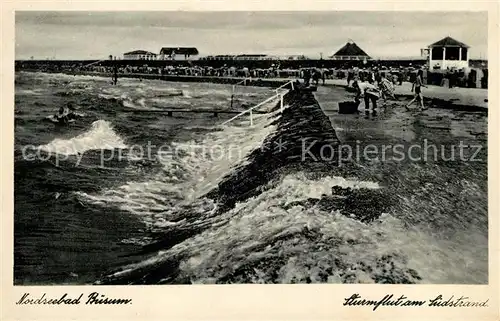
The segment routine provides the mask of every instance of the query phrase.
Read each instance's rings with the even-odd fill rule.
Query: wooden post
[[[232,88],[231,102],[230,106],[232,109],[233,105],[233,102],[235,89],[235,85],[233,85]]]
[[[285,95],[281,94],[280,99],[280,105],[281,113],[283,113],[284,105],[284,99],[283,99],[284,97],[283,96]]]
[[[252,128],[253,124],[253,116],[252,109],[250,109],[250,125]]]
[[[431,72],[433,70],[432,57],[432,53],[433,49],[431,46],[429,49],[429,54],[428,59],[429,63],[428,67]]]
[[[116,56],[113,63],[113,84],[115,85],[117,84],[118,74],[118,68],[116,60]]]
[[[442,69],[446,70],[446,61],[445,63],[446,57],[446,47],[443,47],[443,56],[442,65]]]

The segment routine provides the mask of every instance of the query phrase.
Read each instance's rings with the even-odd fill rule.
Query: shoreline
[[[424,92],[424,98],[427,104],[432,108],[452,109],[462,111],[478,111],[487,112],[488,108],[488,91],[484,89],[474,89],[457,87],[452,89],[429,85]],[[119,78],[128,78],[158,80],[177,82],[210,83],[235,85],[240,83],[245,79],[240,77],[197,76],[188,76],[129,73],[130,74],[119,74]],[[277,88],[291,81],[301,81],[296,78],[247,78],[247,84],[242,86],[248,86]],[[408,83],[403,83],[403,85],[395,87],[395,97],[399,99],[412,99],[413,95],[410,90],[412,86]],[[99,72],[80,72],[57,72],[62,74],[69,75],[108,77],[111,79],[113,73]],[[348,88],[343,79],[327,79],[324,85],[320,82],[320,86],[328,86]],[[34,70],[20,70],[26,72],[36,72],[51,73],[47,72]]]

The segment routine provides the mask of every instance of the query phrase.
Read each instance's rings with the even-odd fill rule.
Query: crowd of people
[[[140,66],[118,65],[102,64],[98,63],[85,65],[78,64],[58,65],[54,65],[48,64],[36,67],[41,71],[54,72],[85,72],[117,74],[140,74],[159,75],[182,76],[219,77],[267,78],[294,78],[309,79],[313,82],[325,81],[327,79],[347,79],[348,84],[355,78],[364,80],[374,69],[387,76],[385,77],[396,79],[400,84],[404,81],[412,81],[412,78],[415,73],[415,68],[411,67],[390,67],[378,66],[362,68],[351,68],[346,65],[335,68],[309,67],[284,68],[277,64],[273,64],[268,68],[257,68],[239,67],[227,65],[219,67],[215,67],[199,65],[181,66],[167,65],[160,67],[144,65]]]
[[[131,73],[164,75],[187,76],[198,76],[205,77],[209,76],[218,77],[269,78],[308,78],[316,82],[327,79],[347,79],[349,83],[355,77],[363,79],[367,77],[374,69],[379,70],[377,67],[364,69],[360,68],[345,69],[341,68],[313,68],[283,69],[274,65],[269,68],[254,68],[252,69],[245,67],[238,68],[233,66],[225,66],[217,68],[206,66],[193,66],[189,67],[183,66],[169,66],[161,67],[139,66],[126,66],[118,67],[118,74],[126,74]],[[384,74],[389,74],[400,82],[407,81],[416,70],[413,68],[401,68],[399,69],[387,69],[380,71]],[[109,73],[113,71],[113,67],[99,66],[90,66],[73,69],[78,71]]]
[[[371,110],[374,115],[377,109],[377,101],[381,99],[385,102],[389,99],[395,99],[394,91],[396,85],[401,85],[403,80],[400,76],[399,79],[396,74],[382,72],[376,67],[369,70],[349,70],[347,77],[347,86],[350,86],[352,80],[352,88],[356,91],[355,102],[358,106],[360,102],[360,98],[364,98],[365,112],[369,113],[371,103]],[[424,101],[421,88],[426,87],[424,84],[423,77],[424,69],[420,69],[411,77],[412,87],[411,91],[414,92],[414,98],[406,105],[406,109],[409,110],[411,105],[415,102],[420,105],[420,109],[421,111],[425,110]],[[304,79],[304,83],[308,83],[308,79]]]
[[[280,67],[279,63],[273,64],[268,68],[253,68],[229,66],[215,67],[199,65],[180,66],[166,65],[161,67],[144,65],[140,66],[134,66],[115,64],[105,64],[96,63],[85,65],[67,65],[59,66],[55,72],[68,72],[103,73],[112,74],[115,83],[120,75],[131,74],[208,77],[235,77],[259,79],[266,78],[277,78],[302,79],[305,85],[315,84],[313,85],[325,84],[327,79],[345,79],[347,87],[351,87],[357,92],[356,100],[359,105],[360,98],[364,98],[366,111],[371,103],[372,111],[376,111],[377,102],[381,97],[384,102],[390,98],[394,98],[395,86],[400,85],[404,82],[412,82],[412,90],[415,94],[414,98],[407,107],[416,102],[421,110],[425,109],[421,89],[427,83],[435,82],[434,79],[430,80],[431,76],[423,66],[397,67],[388,67],[377,65],[371,65],[367,67],[352,67],[345,65],[338,68],[314,68],[308,67],[293,69]],[[451,88],[457,86],[463,86],[466,82],[463,71],[450,70],[440,74],[440,85],[446,84]]]
[[[101,61],[89,64],[72,62],[62,63],[48,62],[35,62],[33,67],[29,62],[22,62],[16,63],[16,68],[34,68],[41,71],[52,72],[86,72],[105,73],[128,74],[132,73],[156,75],[214,77],[274,78],[295,78],[309,79],[313,82],[324,82],[328,79],[345,79],[348,85],[355,79],[366,80],[369,75],[375,71],[382,74],[388,79],[395,83],[401,84],[406,81],[415,82],[417,70],[422,69],[423,65],[416,63],[403,66],[398,66],[393,63],[387,64],[383,62],[371,62],[367,64],[359,64],[357,68],[355,63],[344,63],[334,68],[312,67],[296,65],[296,68],[285,67],[285,63],[277,62],[273,63],[267,68],[263,68],[236,66],[229,62],[223,66],[215,67],[197,63],[186,62],[182,64],[157,66],[157,64],[128,65],[122,62]],[[423,79],[425,83],[434,85],[450,87],[484,87],[482,83],[487,81],[487,76],[475,72],[467,73],[463,70],[449,70],[437,72],[424,69]],[[481,86],[478,85],[476,79],[481,79]]]

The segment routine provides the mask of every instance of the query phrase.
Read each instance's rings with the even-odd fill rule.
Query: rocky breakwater
[[[287,174],[299,171],[303,172],[312,179],[316,179],[336,173],[338,164],[338,154],[340,142],[328,118],[323,112],[310,90],[298,87],[298,90],[290,91],[285,97],[285,104],[289,106],[275,122],[277,130],[265,140],[262,146],[249,155],[247,165],[234,171],[219,184],[218,188],[205,196],[216,200],[219,205],[219,211],[224,212],[231,209],[238,203],[260,194],[265,190],[274,186],[274,181]],[[317,206],[324,210],[340,210],[342,214],[364,222],[370,222],[377,218],[391,205],[392,201],[380,191],[365,188],[357,189],[343,188],[339,186],[333,186],[331,195],[323,195],[321,199],[313,198],[288,204],[289,206],[302,205]]]
[[[334,176],[339,173],[337,159],[340,155],[332,154],[326,159],[322,151],[327,145],[329,150],[336,150],[340,143],[327,116],[323,112],[310,90],[300,87],[285,94],[284,103],[288,106],[273,122],[277,129],[266,138],[261,147],[252,152],[245,163],[236,168],[218,184],[218,187],[203,196],[212,199],[217,205],[217,209],[210,217],[223,216],[237,206],[276,188],[284,177],[290,174],[300,173],[313,181],[328,176]],[[376,262],[344,262],[340,254],[335,259],[335,247],[344,242],[340,240],[324,243],[325,236],[315,228],[305,225],[301,230],[289,235],[285,234],[275,238],[269,243],[263,242],[258,246],[274,248],[298,238],[307,244],[312,252],[308,260],[314,260],[316,250],[323,253],[321,247],[332,247],[330,253],[333,261],[316,282],[329,282],[329,276],[336,273],[341,278],[335,282],[350,283],[357,279],[351,272],[357,269],[371,275],[372,282],[381,283],[416,283],[420,279],[417,273],[404,267],[395,266],[392,257],[382,257]],[[390,210],[393,200],[383,189],[358,188],[354,189],[333,185],[330,193],[324,194],[317,198],[300,199],[285,205],[285,209],[293,207],[306,209],[314,207],[326,213],[331,212],[332,221],[337,213],[358,221],[369,224]],[[103,278],[98,284],[121,284],[188,283],[192,282],[181,271],[180,262],[186,258],[179,254],[173,255],[118,275],[114,274]],[[242,265],[225,275],[217,279],[216,283],[251,283],[255,278],[255,269],[262,270],[265,276],[264,283],[310,283],[311,279],[307,277],[287,281],[277,276],[286,263],[286,257],[277,256],[265,258]],[[184,224],[185,228],[173,228],[163,231],[157,235],[157,242],[145,246],[143,254],[166,250],[206,230],[215,228],[209,222],[206,224]],[[184,222],[199,221],[199,215],[189,215],[188,211],[181,215]],[[315,140],[313,146],[306,143]],[[307,145],[307,155],[303,149]],[[275,108],[280,108],[279,103]]]

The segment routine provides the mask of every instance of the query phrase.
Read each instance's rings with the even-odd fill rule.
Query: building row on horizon
[[[230,54],[222,55],[211,55],[199,57],[197,48],[179,47],[175,48],[162,48],[159,54],[144,50],[136,50],[129,52],[123,54],[123,59],[126,60],[254,60],[279,60],[283,59],[294,60],[304,60],[311,59],[303,55],[294,55],[280,56],[264,54],[250,54],[228,55]]]
[[[135,50],[130,52],[124,53],[123,59],[128,60],[229,60],[244,60],[248,61],[263,60],[305,60],[310,59],[303,55],[295,55],[279,56],[263,54],[216,55],[212,55],[199,57],[199,50],[195,47],[163,47],[158,54],[144,50]],[[458,69],[469,68],[469,46],[448,36],[430,45],[425,48],[421,49],[420,56],[423,60],[427,60],[428,67],[432,70],[441,69]],[[366,62],[373,59],[351,39],[345,45],[332,55],[326,58],[331,60],[360,61]]]
[[[181,58],[181,59],[188,60],[189,58],[198,56],[199,52],[197,48],[193,47],[161,47],[159,54],[144,50],[136,50],[129,52],[123,54],[123,59],[128,60],[173,60]]]
[[[309,58],[304,55],[292,55],[280,56],[264,54],[249,54],[227,55],[211,55],[200,57],[198,57],[199,53],[198,49],[195,47],[163,47],[158,54],[145,50],[136,50],[124,53],[122,58],[125,60],[191,60],[189,59],[198,60],[196,59],[205,60],[278,60],[282,59],[289,60],[305,60]],[[362,49],[351,40],[340,49],[333,55],[328,57],[329,59],[340,60],[368,60],[372,58],[365,53]]]

